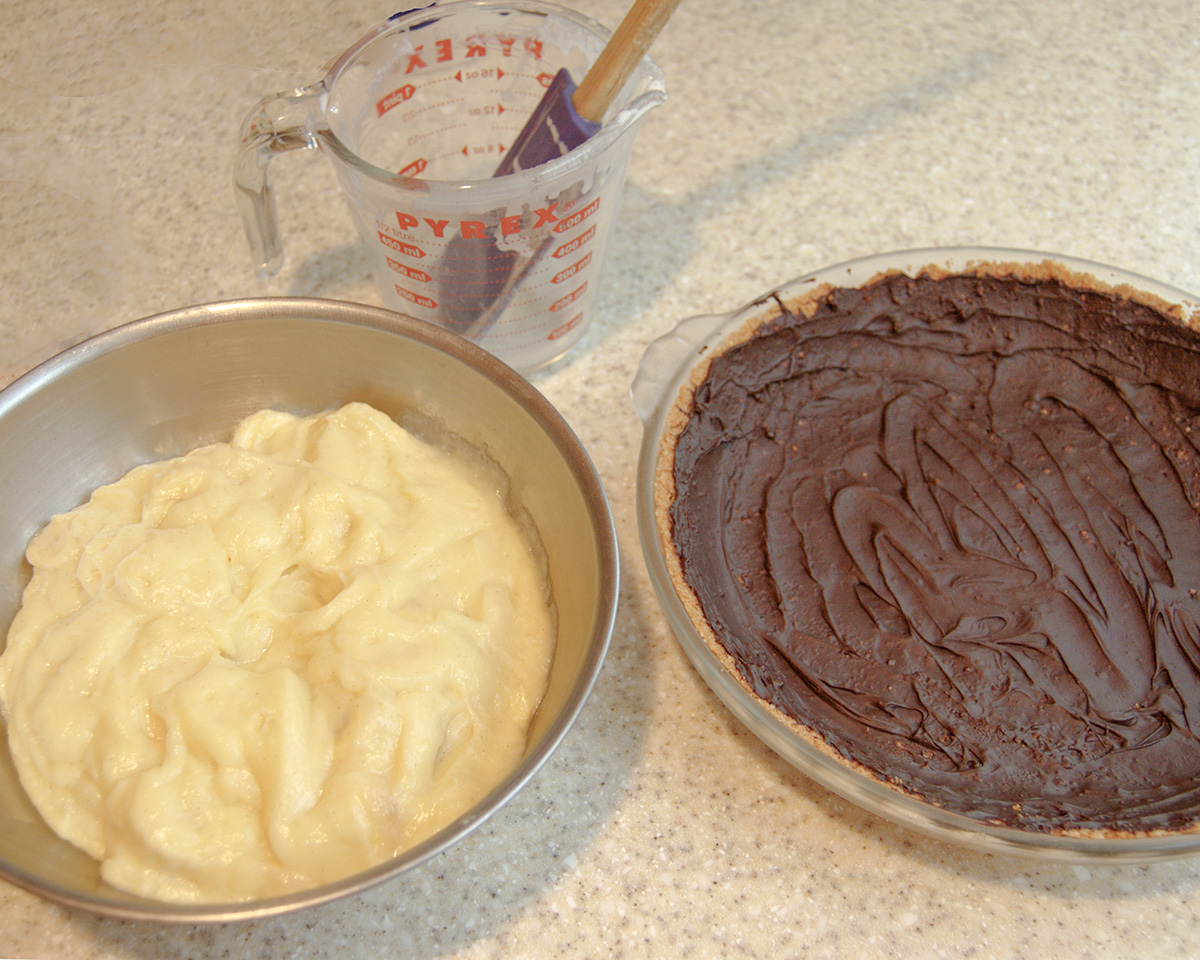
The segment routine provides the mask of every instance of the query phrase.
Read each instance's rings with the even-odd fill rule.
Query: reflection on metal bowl
[[[97,863],[54,835],[35,812],[20,786],[5,742],[0,752],[0,876],[56,902],[110,916],[180,922],[223,921],[280,914],[357,892],[414,867],[465,836],[520,790],[566,735],[594,685],[609,643],[616,608],[618,563],[615,535],[605,493],[584,449],[555,409],[517,373],[463,339],[389,311],[334,301],[278,297],[189,307],[137,321],[83,342],[36,368],[0,393],[0,487],[5,493],[5,509],[0,515],[0,620],[7,630],[30,572],[23,558],[26,542],[52,515],[78,505],[96,488],[142,463],[181,454],[205,443],[226,439],[241,418],[266,406],[308,415],[353,401],[367,402],[418,434],[450,433],[480,451],[507,473],[511,504],[532,522],[546,555],[558,633],[547,691],[535,717],[520,762],[491,793],[427,841],[370,870],[314,889],[260,902],[176,906],[133,897],[102,881]]]

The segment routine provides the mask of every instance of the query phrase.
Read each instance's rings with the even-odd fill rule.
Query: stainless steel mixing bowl
[[[112,916],[186,922],[226,920],[278,914],[351,894],[409,869],[456,842],[497,810],[524,785],[565,736],[594,685],[609,643],[617,603],[618,557],[612,520],[603,488],[583,447],[560,415],[529,383],[490,355],[452,334],[381,309],[323,300],[282,298],[238,301],[191,307],[134,322],[79,344],[38,367],[0,392],[0,621],[6,634],[30,571],[23,555],[28,538],[55,513],[75,507],[94,489],[141,463],[177,455],[204,443],[227,438],[238,419],[269,406],[307,415],[354,400],[365,401],[419,432],[450,431],[490,457],[511,480],[511,502],[532,521],[546,554],[559,634],[547,692],[534,719],[521,762],[489,795],[429,840],[370,870],[306,892],[258,902],[190,906],[168,905],[125,894],[102,881],[96,862],[55,836],[39,817],[19,785],[4,735],[0,753],[0,876],[57,902]]]

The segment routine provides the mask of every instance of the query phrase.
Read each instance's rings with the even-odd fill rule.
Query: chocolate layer
[[[1148,306],[1048,279],[887,276],[861,289],[829,291],[810,318],[786,313],[712,362],[674,452],[673,536],[684,574],[713,632],[755,694],[820,735],[835,752],[906,790],[967,816],[1038,830],[1150,831],[1189,828],[1200,820],[1200,464],[1200,335]]]

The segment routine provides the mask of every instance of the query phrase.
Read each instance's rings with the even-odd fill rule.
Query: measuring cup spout
[[[320,116],[319,101],[325,90],[324,82],[264,98],[247,116],[240,131],[240,146],[234,169],[235,193],[258,278],[266,279],[276,274],[283,263],[283,249],[269,173],[269,163],[273,155],[299,148],[314,148],[319,145],[313,128]]]
[[[647,112],[666,102],[667,94],[655,67],[655,72],[647,82],[645,91],[622,107],[609,123],[618,136],[635,131]]]

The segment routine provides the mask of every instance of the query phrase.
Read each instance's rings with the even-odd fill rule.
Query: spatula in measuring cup
[[[577,87],[565,68],[558,71],[546,93],[496,170],[495,177],[538,166],[566,154],[599,131],[603,115],[663,27],[680,0],[636,0],[597,59]]]
[[[559,70],[545,94],[495,171],[497,177],[538,166],[565,155],[599,131],[605,113],[681,0],[636,0],[577,88],[566,69]],[[501,250],[491,238],[452,242],[444,256],[445,274],[457,278],[450,288],[441,290],[444,316],[453,330],[477,339],[493,324],[511,299],[522,277],[537,263],[549,240],[531,254],[521,255],[513,250]]]

